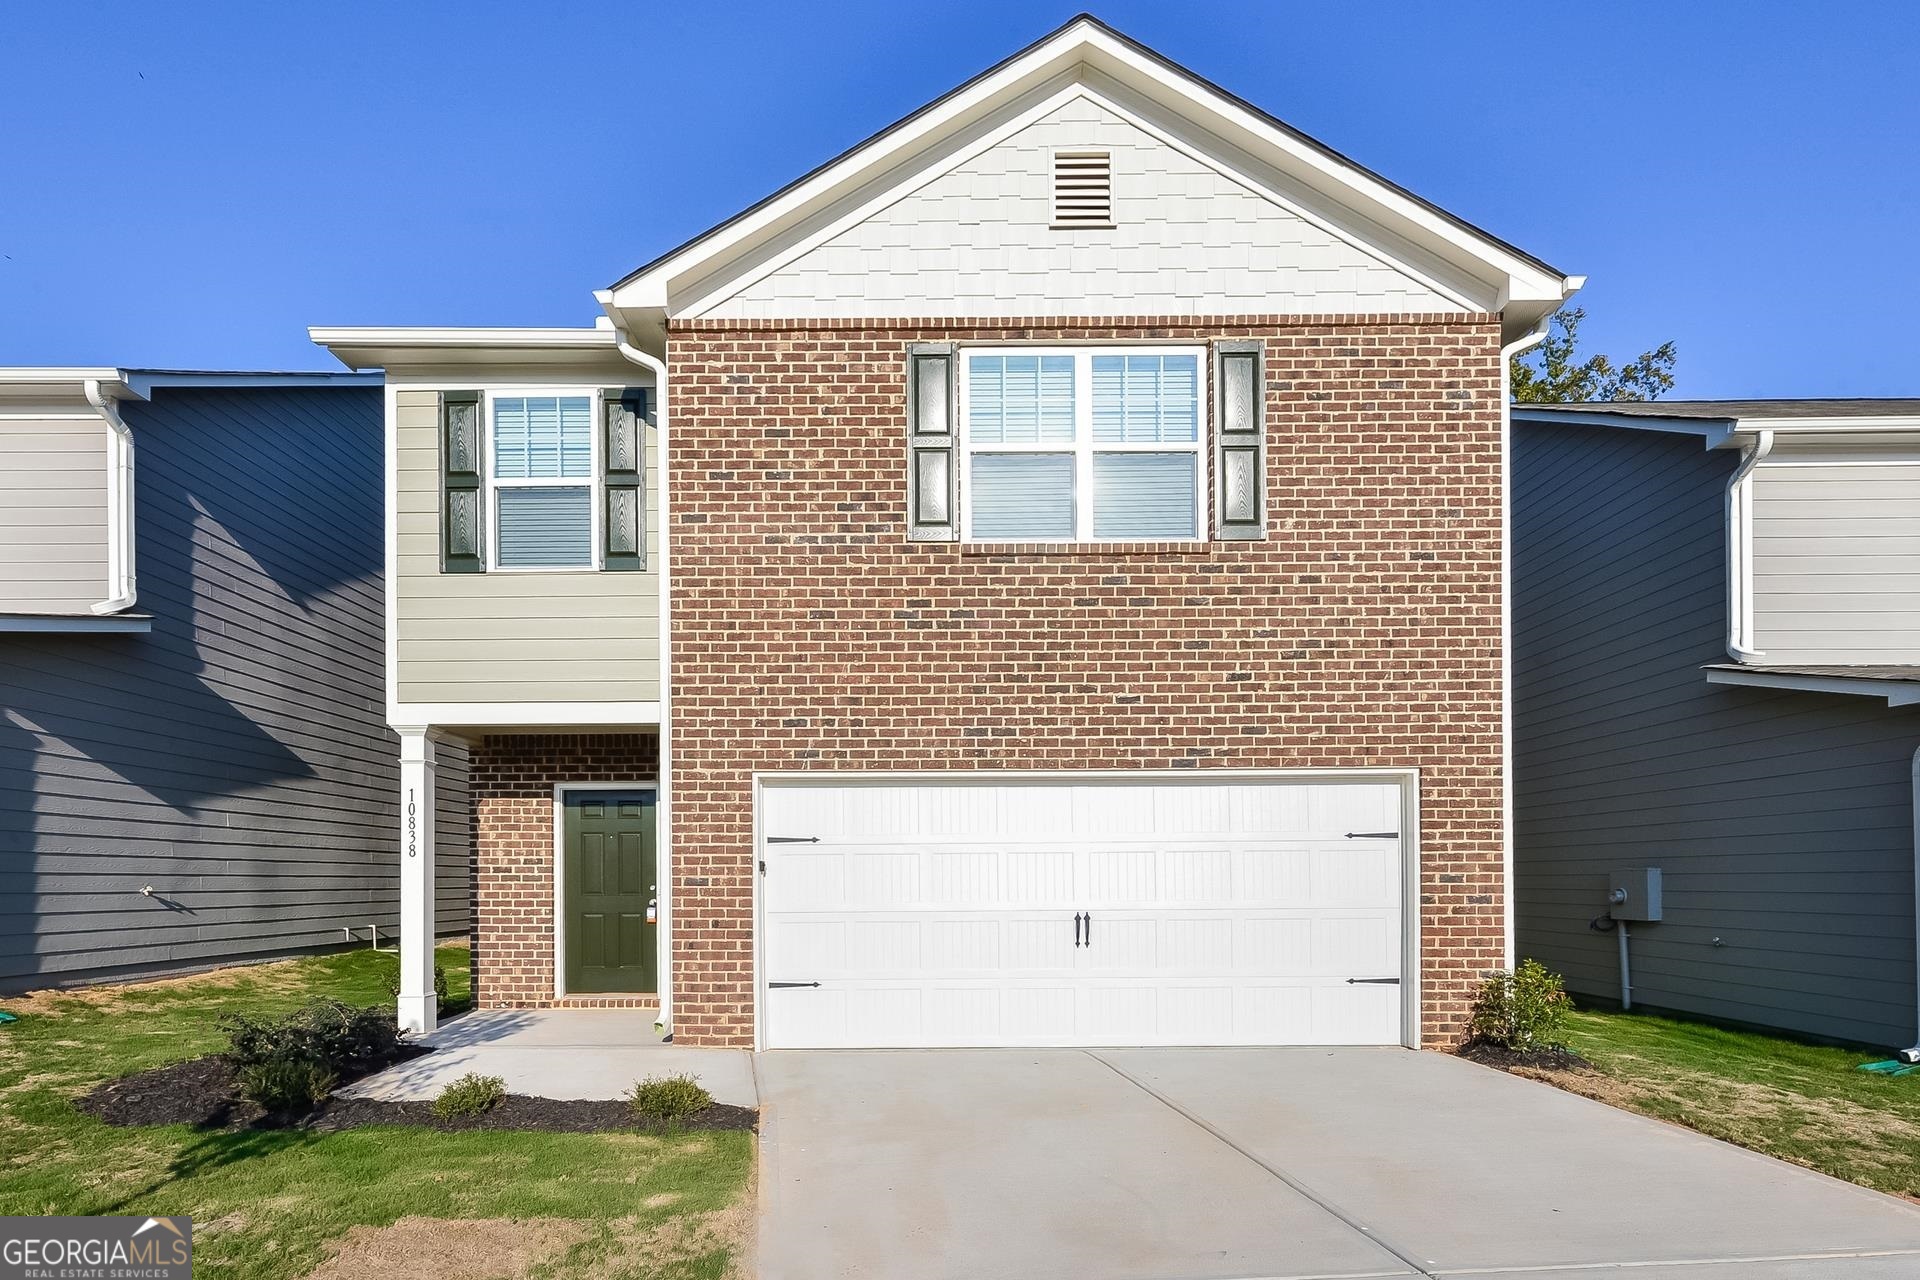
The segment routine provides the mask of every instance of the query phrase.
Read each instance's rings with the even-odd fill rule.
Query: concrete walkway
[[[769,1053],[758,1059],[762,1101],[761,1274],[773,1280],[862,1277],[1038,1277],[1113,1280],[1211,1280],[1532,1275],[1559,1280],[1876,1280],[1920,1276],[1920,1208],[1552,1088],[1442,1055],[1390,1049],[1206,1049],[1197,1050],[850,1052]]]
[[[685,1073],[699,1080],[718,1102],[751,1108],[757,1103],[752,1058],[746,1051],[687,1047],[663,1043],[649,1011],[580,1009],[480,1010],[449,1021],[420,1041],[436,1051],[364,1078],[340,1090],[342,1095],[394,1100],[429,1100],[450,1082],[470,1072],[503,1077],[510,1093],[558,1099],[619,1099],[642,1077]]]

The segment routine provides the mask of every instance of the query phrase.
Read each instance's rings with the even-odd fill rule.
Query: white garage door
[[[1402,792],[1395,780],[1130,783],[1125,781],[768,783],[762,792],[762,1013],[766,1047],[1300,1044],[1383,1044],[1402,1040]]]

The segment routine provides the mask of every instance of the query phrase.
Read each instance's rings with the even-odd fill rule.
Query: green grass
[[[393,956],[359,951],[158,983],[0,1001],[21,1020],[0,1026],[0,1214],[189,1214],[196,1223],[196,1274],[264,1280],[304,1275],[324,1257],[326,1244],[356,1226],[383,1227],[403,1216],[455,1219],[578,1219],[580,1241],[532,1269],[539,1277],[605,1276],[697,1280],[725,1275],[731,1263],[724,1232],[706,1229],[743,1196],[752,1164],[752,1135],[740,1133],[576,1135],[371,1128],[337,1133],[197,1131],[188,1127],[111,1128],[77,1112],[70,1102],[99,1081],[221,1049],[216,1019],[225,1012],[270,1013],[292,1008],[314,994],[360,1004],[386,1004]],[[452,1001],[468,996],[467,951],[442,948]]]
[[[1556,1082],[1613,1103],[1883,1191],[1920,1198],[1920,1073],[1902,1078],[1860,1072],[1858,1065],[1887,1055],[1634,1013],[1577,1011],[1570,1017],[1569,1046],[1599,1067],[1602,1075],[1556,1077]]]

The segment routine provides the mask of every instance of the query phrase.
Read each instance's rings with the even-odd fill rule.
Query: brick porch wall
[[[557,1003],[554,997],[554,883],[555,860],[554,787],[560,783],[624,782],[656,778],[658,771],[658,737],[650,734],[491,735],[471,746],[473,895],[472,963],[476,1008],[546,1007],[558,1003],[598,1007],[651,1006],[655,1000],[591,996]]]
[[[754,770],[1074,769],[1418,766],[1422,774],[1423,1039],[1440,1046],[1458,1039],[1475,982],[1504,959],[1501,853],[1501,444],[1499,322],[1491,317],[1424,315],[1035,321],[679,322],[669,334],[674,786],[675,1024],[682,1043],[750,1044],[753,1029],[751,775]],[[917,341],[1247,338],[1266,339],[1268,541],[1187,546],[993,548],[905,542],[905,348]]]

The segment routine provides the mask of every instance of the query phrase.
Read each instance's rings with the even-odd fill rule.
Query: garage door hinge
[[[1389,831],[1385,832],[1345,832],[1345,838],[1352,839],[1395,839],[1399,838],[1400,833],[1396,831]]]
[[[1348,985],[1361,984],[1400,985],[1401,979],[1397,977],[1365,978],[1357,978],[1351,977],[1345,980]]]
[[[765,839],[767,844],[814,843],[819,843],[820,838],[816,836],[799,837],[795,836],[767,836]]]
[[[767,984],[770,989],[799,988],[816,988],[820,986],[819,981],[803,982],[787,982],[771,981]]]

